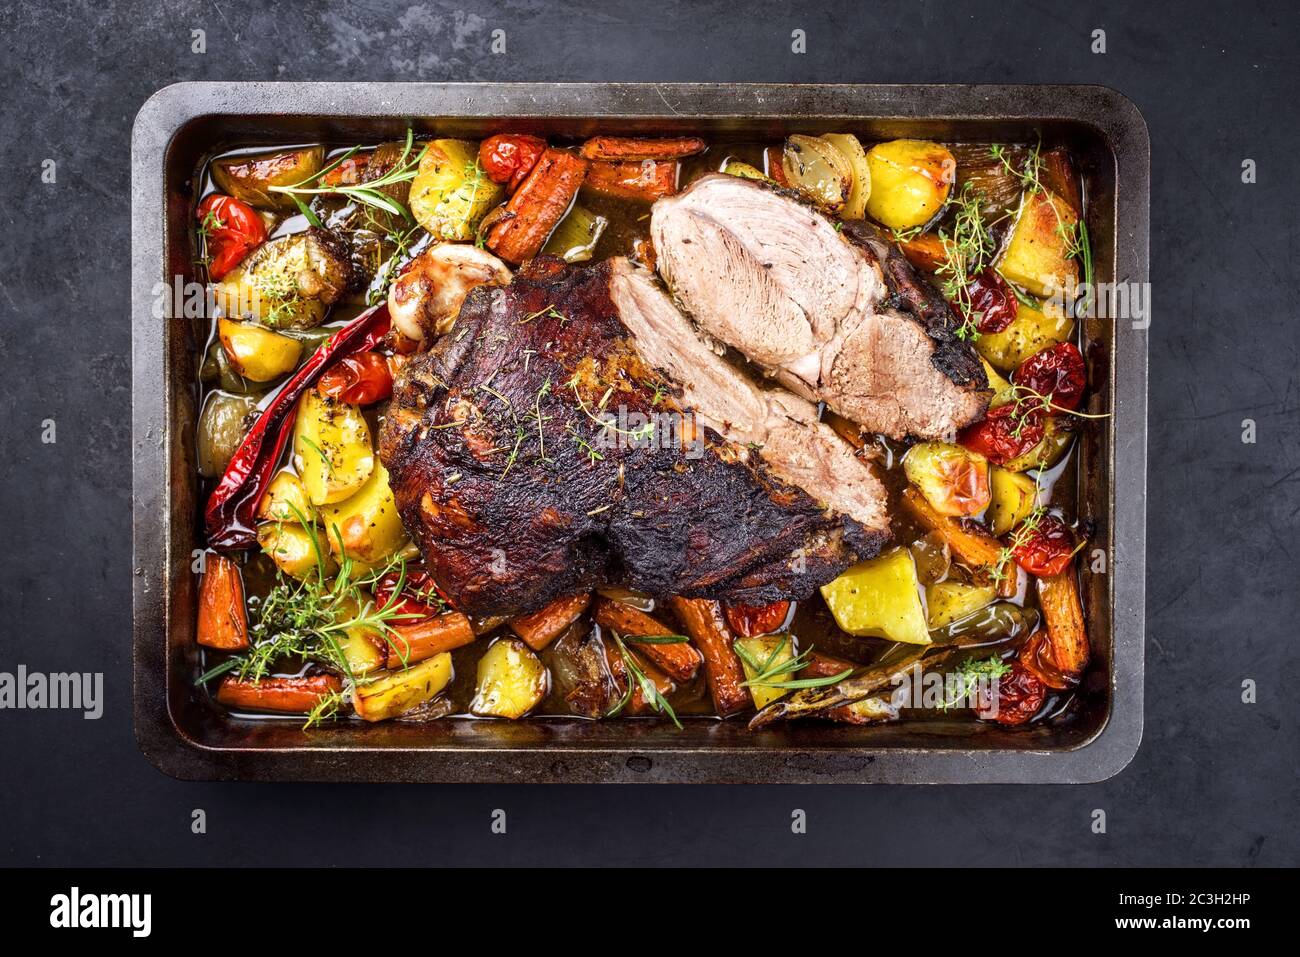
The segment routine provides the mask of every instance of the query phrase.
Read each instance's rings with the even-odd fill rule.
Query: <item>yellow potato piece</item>
[[[793,643],[787,635],[773,635],[768,636],[737,639],[737,644],[743,648],[753,660],[764,666],[771,657],[773,667],[790,661],[794,656]],[[776,688],[752,684],[747,686],[756,709],[761,709],[789,693],[789,689]],[[752,681],[759,674],[742,656],[741,661],[747,681]],[[797,677],[792,673],[778,675],[772,680],[783,681]],[[779,646],[780,651],[772,658]]]
[[[368,564],[376,564],[396,552],[405,542],[407,537],[391,490],[388,471],[377,459],[371,475],[356,493],[339,503],[322,507],[321,514],[332,552],[340,558],[344,555]]]
[[[1042,310],[1019,303],[1016,317],[1002,332],[981,334],[975,341],[976,351],[994,367],[1004,372],[1013,372],[1026,359],[1045,348],[1068,339],[1073,331],[1073,319],[1063,313],[1058,305],[1045,303]]]
[[[315,510],[299,477],[292,470],[284,469],[277,473],[272,479],[259,503],[256,516],[262,520],[301,524],[303,519],[311,523],[314,519]]]
[[[1039,297],[1058,296],[1071,292],[1078,280],[1078,263],[1067,255],[1077,217],[1068,203],[1048,190],[1025,193],[1010,242],[997,269],[1007,280],[1020,286]]]
[[[402,670],[388,673],[374,681],[359,685],[353,691],[353,705],[357,715],[366,721],[373,722],[397,717],[432,699],[448,685],[453,675],[451,653],[444,652]]]
[[[345,500],[360,490],[371,476],[376,462],[368,426],[359,408],[319,394],[315,389],[308,389],[299,401],[294,437],[294,464],[310,501],[316,505],[332,504]]]
[[[260,547],[271,558],[284,574],[301,580],[318,573],[318,558],[311,534],[300,525],[275,522],[270,522],[259,526],[257,536]],[[323,554],[326,576],[332,574],[337,568],[323,541],[318,541]]]
[[[219,338],[234,370],[246,378],[258,382],[270,381],[292,370],[296,366],[303,347],[298,340],[271,331],[262,326],[245,324],[221,317],[218,324]]]
[[[867,154],[871,186],[865,209],[873,219],[890,228],[903,229],[924,225],[939,212],[947,201],[954,181],[956,164],[951,152],[938,143],[919,140],[901,139],[875,145]]]
[[[478,145],[470,140],[438,139],[429,143],[410,187],[409,207],[417,222],[436,238],[454,241],[473,240],[479,222],[490,208],[504,199],[504,189],[490,179],[478,164]]]
[[[939,629],[964,618],[992,603],[996,596],[996,588],[992,585],[985,586],[971,585],[955,581],[946,581],[929,586],[926,591],[928,611],[927,624],[930,629]]]
[[[1036,505],[1037,486],[1033,479],[1020,473],[993,465],[990,478],[991,500],[985,516],[993,533],[1000,536],[1006,534],[1026,518]]]
[[[876,558],[855,565],[821,588],[822,596],[840,628],[849,634],[879,637],[912,644],[930,644],[930,638],[920,594],[920,587],[913,558],[908,549],[896,548]]]
[[[470,707],[471,713],[482,716],[516,719],[524,716],[541,702],[549,689],[549,674],[544,664],[522,641],[514,638],[501,638],[493,643],[478,662],[476,693]]]

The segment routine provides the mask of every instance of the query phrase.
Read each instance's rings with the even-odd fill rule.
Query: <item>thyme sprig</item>
[[[938,236],[944,251],[944,260],[936,269],[943,295],[955,306],[961,323],[956,331],[959,339],[972,340],[979,337],[978,325],[983,313],[974,309],[970,288],[976,278],[993,264],[997,251],[997,243],[991,231],[992,223],[986,223],[982,214],[983,194],[968,180],[955,201],[952,227],[939,230]]]
[[[764,662],[760,662],[738,639],[733,644],[733,651],[756,674],[741,684],[750,687],[760,687],[784,689],[799,689],[823,687],[837,683],[852,674],[853,669],[847,669],[835,675],[814,678],[792,679],[786,677],[804,669],[812,660],[813,646],[783,661],[778,660],[789,640],[788,636],[783,636]]]
[[[999,681],[1001,677],[1012,670],[1000,657],[995,655],[981,660],[967,658],[955,672],[957,677],[956,686],[950,689],[938,706],[939,711],[955,707],[967,697],[970,691],[981,679],[993,682]]]
[[[289,195],[313,225],[320,226],[319,221],[301,197],[317,195],[340,195],[360,204],[376,208],[411,221],[413,217],[407,208],[381,191],[386,187],[413,180],[417,173],[418,167],[428,148],[427,144],[412,156],[414,142],[412,129],[408,128],[402,151],[392,167],[377,178],[356,184],[325,184],[322,178],[357,153],[362,147],[352,147],[317,172],[294,184],[269,187],[270,191]]]

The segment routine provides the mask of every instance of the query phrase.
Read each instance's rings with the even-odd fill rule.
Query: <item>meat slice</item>
[[[522,615],[559,598],[611,583],[662,596],[683,595],[752,603],[806,597],[858,559],[876,554],[889,534],[882,488],[864,464],[799,399],[761,389],[710,350],[646,272],[621,259],[576,269],[544,257],[528,264],[508,287],[481,286],[468,294],[453,331],[402,368],[380,435],[380,448],[404,523],[455,607],[469,615]]]
[[[971,346],[957,336],[958,324],[947,304],[915,271],[885,234],[864,222],[844,224],[841,231],[827,217],[786,192],[743,178],[712,173],[699,179],[677,196],[660,199],[652,208],[651,231],[659,269],[676,299],[707,334],[737,349],[774,378],[806,399],[825,402],[831,409],[871,430],[893,437],[944,438],[980,417],[988,404],[987,378]]]

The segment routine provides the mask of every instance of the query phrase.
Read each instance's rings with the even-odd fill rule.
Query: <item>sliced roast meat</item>
[[[981,417],[988,403],[987,380],[972,347],[957,336],[958,324],[947,304],[915,271],[885,234],[864,222],[838,225],[789,193],[743,178],[712,173],[699,179],[677,196],[660,199],[652,208],[651,231],[659,270],[679,303],[707,334],[738,350],[768,374],[806,399],[825,402],[831,409],[871,430],[893,437],[943,438]]]
[[[707,597],[754,604],[809,595],[855,561],[876,554],[889,535],[883,490],[868,468],[817,418],[811,403],[757,386],[708,348],[647,272],[620,260],[576,269],[543,257],[527,265],[507,287],[482,286],[469,293],[452,332],[402,368],[380,435],[380,448],[404,523],[455,606],[470,615],[525,614],[555,599],[609,584],[661,595]]]

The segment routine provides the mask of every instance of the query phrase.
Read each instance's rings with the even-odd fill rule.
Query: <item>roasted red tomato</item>
[[[317,385],[319,393],[349,404],[365,406],[391,397],[393,379],[387,357],[375,352],[367,352],[341,359],[322,375]]]
[[[434,617],[442,613],[443,594],[427,570],[408,568],[402,586],[402,590],[395,606],[400,614],[420,615],[420,619],[401,619],[397,624],[411,624],[421,620]],[[393,595],[400,577],[399,572],[393,571],[381,577],[375,584],[373,591],[377,607],[385,607]]]
[[[755,637],[775,633],[783,626],[789,614],[790,601],[777,601],[766,605],[758,606],[739,604],[725,606],[725,615],[730,628],[743,637]]]
[[[1022,525],[1012,532],[1010,538],[1011,553],[1017,564],[1031,574],[1041,577],[1050,577],[1061,573],[1068,566],[1076,547],[1073,531],[1059,518],[1050,513],[1041,517],[1030,527]]]
[[[480,164],[493,182],[507,184],[511,191],[515,190],[531,171],[546,148],[546,142],[539,137],[517,134],[499,134],[487,138],[480,143],[479,156]]]
[[[1011,726],[1023,724],[1028,721],[1042,708],[1046,695],[1046,688],[1040,680],[1017,662],[1000,678],[996,702],[992,702],[982,695],[979,702],[982,715],[991,712],[996,703],[996,715],[988,714],[991,719],[1001,724]]]
[[[1025,408],[1023,404],[1013,402],[988,410],[984,420],[962,429],[957,436],[959,444],[983,455],[994,464],[1001,465],[1029,451],[1042,440],[1044,435],[1043,414],[1040,409]]]
[[[1037,352],[1025,360],[1013,374],[1012,381],[1017,385],[1023,386],[1044,397],[1059,409],[1072,410],[1079,406],[1086,384],[1086,370],[1084,360],[1078,348],[1071,342],[1063,342]]]
[[[248,204],[225,194],[211,194],[198,205],[197,215],[206,238],[207,249],[210,259],[208,270],[211,279],[219,280],[230,272],[254,249],[266,240],[267,234],[264,222]]]
[[[979,315],[975,325],[980,333],[996,333],[1005,330],[1017,317],[1018,302],[1011,288],[997,272],[990,268],[976,276],[967,287],[972,315]]]

